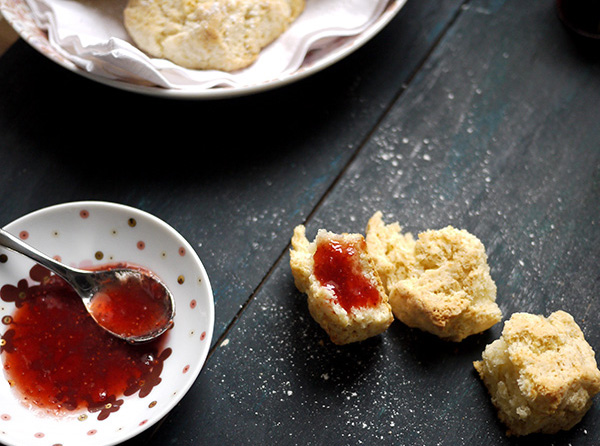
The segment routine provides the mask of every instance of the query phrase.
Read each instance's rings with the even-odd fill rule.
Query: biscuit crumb
[[[505,324],[501,337],[487,346],[480,361],[475,361],[473,365],[490,393],[492,402],[497,409],[499,418],[507,427],[507,435],[521,436],[536,433],[554,434],[562,430],[569,430],[580,421],[591,406],[593,396],[600,391],[600,375],[591,346],[587,343],[581,330],[569,313],[559,310],[546,317],[525,313],[515,313]]]
[[[367,247],[385,286],[393,313],[398,319],[407,325],[436,335],[443,339],[458,342],[469,336],[486,330],[501,320],[502,314],[496,302],[496,286],[491,277],[484,246],[479,239],[465,230],[461,230],[448,226],[439,230],[428,230],[419,234],[416,241],[410,233],[402,234],[402,228],[398,223],[384,224],[381,212],[376,212],[368,222],[366,233]]]

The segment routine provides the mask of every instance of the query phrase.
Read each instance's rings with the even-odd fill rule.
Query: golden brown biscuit
[[[248,66],[254,62],[262,49],[282,34],[304,9],[305,0],[130,0],[124,12],[124,25],[135,43],[139,48],[154,57],[168,59],[183,67],[193,69],[212,69],[228,71],[234,71]]]
[[[401,227],[396,223],[384,225],[381,212],[376,212],[368,222],[366,239],[369,251],[386,288],[394,315],[405,324],[431,333],[447,340],[458,342],[469,336],[486,330],[501,320],[502,314],[496,302],[496,287],[491,277],[484,246],[478,238],[464,230],[459,230],[449,226],[440,230],[429,230],[421,233],[415,242],[411,234],[401,234]]]
[[[308,307],[312,316],[328,334],[332,342],[339,345],[360,341],[379,334],[386,330],[393,321],[393,317],[386,293],[367,251],[364,237],[359,234],[336,234],[320,228],[314,242],[309,242],[305,235],[305,227],[299,224],[294,231],[290,253],[290,264],[296,287],[308,296]]]
[[[592,397],[600,391],[600,372],[596,364],[594,352],[571,315],[563,311],[556,311],[548,317],[516,312],[505,324],[501,337],[487,346],[480,361],[474,362],[474,366],[489,391],[493,403],[498,410],[498,416],[508,429],[507,434],[519,436],[534,433],[554,433],[571,428],[580,421],[592,404]]]
[[[402,233],[402,227],[396,222],[385,225],[382,218],[382,214],[379,210],[369,219],[366,230],[366,240],[369,253],[375,263],[376,268],[387,291],[390,289],[390,285],[408,277],[415,268],[416,262],[414,250],[415,248],[415,241],[411,233]]]

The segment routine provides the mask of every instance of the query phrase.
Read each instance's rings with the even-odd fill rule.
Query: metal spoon
[[[144,272],[130,268],[119,268],[97,271],[89,271],[67,266],[32,247],[18,238],[0,228],[0,245],[26,256],[45,267],[66,281],[77,293],[83,301],[86,308],[94,320],[103,328],[112,334],[131,343],[147,342],[156,338],[172,327],[175,313],[174,298],[169,290],[159,279]],[[121,331],[109,320],[102,316],[104,304],[111,293],[123,286],[136,287],[136,291],[150,295],[148,290],[152,290],[152,296],[160,302],[161,316],[156,322],[152,321],[149,327],[145,327],[143,331],[135,330]],[[145,316],[138,313],[130,316],[140,319]],[[99,301],[105,302],[98,306]]]

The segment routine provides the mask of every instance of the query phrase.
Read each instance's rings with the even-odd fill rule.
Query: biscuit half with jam
[[[309,313],[327,333],[334,344],[341,345],[364,340],[384,332],[393,321],[393,316],[383,284],[368,253],[364,237],[360,234],[337,234],[323,229],[319,230],[314,241],[310,242],[306,237],[304,225],[298,225],[294,231],[290,253],[290,264],[296,287],[307,296]]]

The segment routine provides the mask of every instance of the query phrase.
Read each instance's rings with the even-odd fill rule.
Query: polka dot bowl
[[[210,346],[214,322],[214,303],[208,276],[198,256],[185,239],[166,223],[151,215],[135,208],[107,202],[87,201],[62,204],[35,211],[7,225],[4,229],[49,255],[75,267],[83,268],[118,262],[127,262],[142,266],[156,273],[171,290],[175,298],[176,312],[173,328],[167,333],[162,348],[169,353],[163,362],[159,378],[150,390],[127,396],[117,396],[119,404],[107,404],[105,410],[81,410],[59,415],[49,415],[26,405],[5,375],[0,377],[0,445],[51,446],[105,446],[118,444],[142,432],[162,419],[183,397],[195,381],[205,362]],[[29,273],[36,264],[26,257],[0,247],[0,287],[13,287],[24,278],[31,282]],[[0,346],[7,344],[4,336],[10,328],[16,305],[10,299],[0,298]],[[4,363],[5,353],[1,353],[0,358]]]

